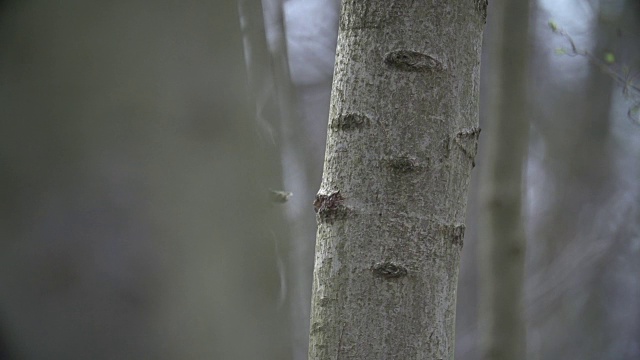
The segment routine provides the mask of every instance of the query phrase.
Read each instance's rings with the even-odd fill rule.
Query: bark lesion
[[[333,130],[351,131],[368,127],[372,123],[369,117],[363,114],[353,113],[348,113],[346,114],[342,114],[332,119],[330,126]]]
[[[387,166],[394,172],[398,174],[402,174],[414,172],[419,169],[419,165],[417,159],[407,156],[399,156],[386,159]]]
[[[454,136],[454,141],[462,151],[466,157],[470,159],[473,168],[475,165],[475,158],[477,154],[479,136],[481,131],[480,127],[464,128]]]
[[[480,14],[481,15],[484,22],[486,23],[488,0],[474,0],[475,2],[476,9]]]
[[[406,276],[408,272],[407,268],[403,266],[389,261],[379,263],[375,264],[372,268],[374,275],[384,278],[388,279],[395,278]]]
[[[464,236],[466,228],[464,224],[444,224],[439,226],[437,230],[440,234],[444,236],[445,239],[449,239],[452,244],[458,246],[462,248],[464,244]]]
[[[389,66],[399,70],[416,72],[420,72],[443,71],[445,68],[441,61],[430,55],[410,50],[395,50],[386,54],[384,58],[384,63]]]
[[[332,223],[337,220],[341,220],[346,218],[348,211],[347,207],[344,204],[344,199],[339,190],[330,194],[317,194],[313,203],[319,222]]]

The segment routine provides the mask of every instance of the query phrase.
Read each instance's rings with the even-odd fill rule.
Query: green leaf
[[[553,32],[557,32],[558,30],[558,26],[556,22],[552,19],[551,18],[548,22],[549,27],[550,27]]]
[[[564,48],[556,48],[555,50],[555,54],[558,55],[566,55],[567,53],[566,49]]]
[[[613,64],[615,61],[615,56],[613,53],[609,52],[608,52],[604,54],[604,61],[609,64]]]

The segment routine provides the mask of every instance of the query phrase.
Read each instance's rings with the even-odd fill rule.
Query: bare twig
[[[606,61],[586,50],[578,48],[573,38],[553,21],[549,21],[549,26],[553,32],[563,37],[569,42],[571,50],[569,52],[562,48],[562,53],[571,56],[581,56],[586,58],[592,64],[596,66],[603,72],[608,75],[623,88],[623,94],[628,98],[635,103],[628,111],[628,116],[635,124],[640,125],[640,86],[634,83],[634,80],[640,73],[631,76],[630,71],[619,71],[613,66],[615,61],[606,59]]]

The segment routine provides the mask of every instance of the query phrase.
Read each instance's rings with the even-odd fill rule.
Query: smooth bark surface
[[[478,135],[478,89],[481,39],[486,13],[486,2],[451,1],[446,3],[369,1],[343,1],[323,181],[314,204],[319,224],[315,264],[310,347],[310,359],[453,359],[456,292],[459,258],[463,240],[467,189],[476,151]]]
[[[492,37],[488,43],[491,60],[489,64],[489,94],[487,102],[487,136],[481,164],[482,173],[480,189],[481,204],[479,233],[480,301],[480,309],[481,359],[525,359],[525,328],[523,307],[525,231],[522,213],[523,179],[528,143],[527,93],[526,88],[529,35],[529,0],[510,1],[498,0],[490,4],[493,19],[490,23]]]

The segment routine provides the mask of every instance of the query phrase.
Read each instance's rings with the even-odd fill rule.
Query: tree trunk
[[[321,181],[327,130],[327,123],[337,37],[340,0],[287,0],[284,5],[285,13],[288,60],[297,101],[298,119],[287,127],[289,136],[286,140],[287,146],[283,155],[285,162],[285,182],[287,189],[295,194],[287,204],[287,213],[293,237],[291,256],[293,282],[291,284],[293,322],[292,331],[294,338],[294,359],[306,359],[308,355],[311,301],[316,229],[315,214],[311,205]]]
[[[463,240],[467,190],[478,138],[478,89],[481,41],[486,12],[486,1],[456,1],[436,5],[423,2],[402,1],[394,2],[345,0],[342,7],[323,181],[314,204],[319,224],[315,263],[310,346],[310,359],[453,359],[456,292],[459,258]]]
[[[522,214],[523,178],[528,144],[527,95],[527,67],[529,43],[529,0],[512,1],[499,0],[490,3],[492,18],[489,23],[492,37],[488,45],[492,57],[488,71],[490,92],[488,98],[486,114],[488,133],[481,163],[482,175],[480,194],[482,206],[480,213],[479,265],[480,271],[480,313],[481,355],[483,359],[525,359],[525,327],[523,315],[524,262],[525,234]]]

